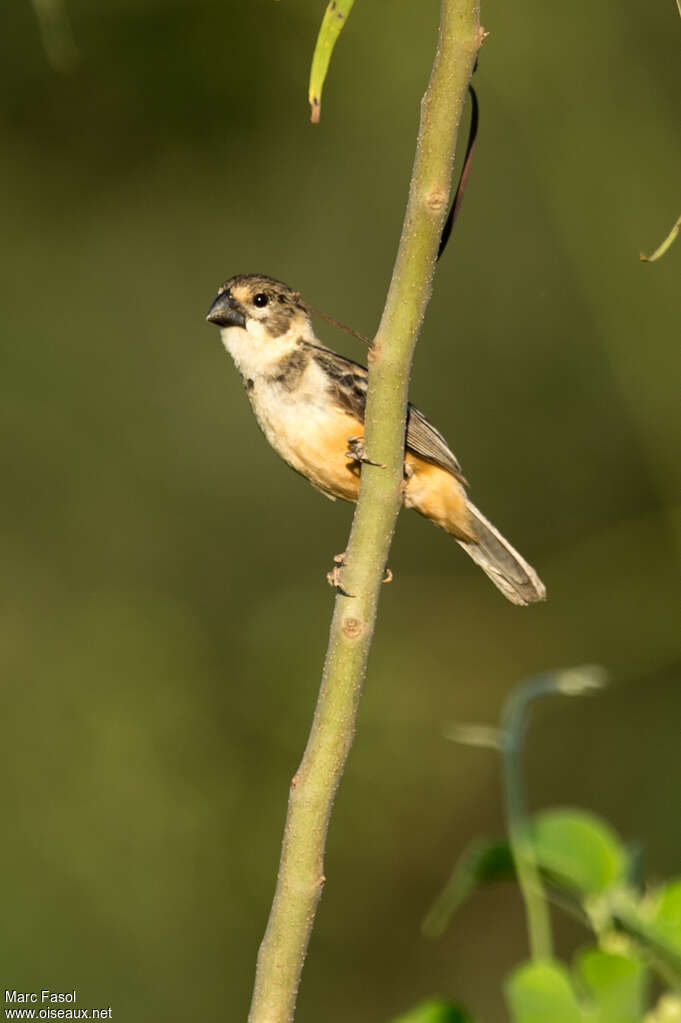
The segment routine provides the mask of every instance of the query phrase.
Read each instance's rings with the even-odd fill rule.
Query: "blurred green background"
[[[309,125],[305,82],[323,4],[309,0],[66,0],[81,60],[69,75],[50,69],[30,3],[9,0],[0,45],[3,329],[2,584],[2,986],[78,990],[80,1006],[110,1005],[118,1021],[245,1020],[256,951],[270,905],[288,785],[303,747],[318,683],[333,600],[323,575],[347,538],[351,508],[325,501],[277,460],[255,426],[237,374],[203,316],[223,278],[255,269],[285,279],[316,305],[367,334],[377,325],[399,233],[418,118],[436,36],[437,1],[358,2],[334,56],[319,127]],[[412,396],[446,434],[472,483],[473,498],[538,568],[550,591],[545,607],[512,608],[448,538],[414,515],[402,518],[390,561],[396,581],[385,589],[356,743],[331,827],[324,898],[304,975],[298,1019],[382,1021],[434,991],[463,1000],[489,1022],[504,1019],[498,980],[527,950],[522,908],[513,885],[478,895],[439,943],[420,938],[419,921],[467,841],[504,828],[493,754],[454,746],[440,737],[450,721],[495,721],[504,695],[516,680],[545,668],[588,661],[607,665],[616,684],[596,699],[547,703],[536,712],[526,755],[532,805],[580,804],[606,816],[625,837],[642,840],[651,877],[681,870],[678,740],[681,717],[681,455],[679,245],[654,267],[637,259],[658,244],[679,212],[681,24],[673,2],[486,3],[482,20],[488,32],[476,78],[482,111],[481,138],[462,214],[440,269],[414,369]],[[323,340],[360,359],[361,344],[320,324]],[[559,946],[568,953],[584,936],[561,921]]]

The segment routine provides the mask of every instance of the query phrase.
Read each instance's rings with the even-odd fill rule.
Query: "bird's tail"
[[[468,500],[467,507],[475,533],[477,542],[469,542],[461,539],[457,541],[466,552],[482,569],[508,600],[517,605],[525,605],[544,600],[546,596],[546,589],[534,570],[472,503]]]

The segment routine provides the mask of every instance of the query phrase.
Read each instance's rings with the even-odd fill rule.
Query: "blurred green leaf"
[[[605,951],[597,947],[591,947],[579,952],[574,969],[594,1003],[595,1009],[594,1023],[639,1023],[643,1014],[643,1002],[647,977],[647,969],[641,961],[631,956]]]
[[[354,0],[331,0],[325,12],[317,39],[312,61],[309,85],[309,101],[311,109],[311,119],[314,124],[320,120],[322,90],[334,47],[354,3]]]
[[[537,815],[532,822],[532,835],[540,868],[557,877],[562,882],[584,894],[598,894],[625,876],[627,861],[626,850],[616,834],[606,823],[590,813],[579,810],[560,809],[546,811]]]
[[[444,1000],[435,998],[421,1003],[406,1014],[394,1019],[391,1023],[474,1023],[473,1018],[465,1011]]]
[[[449,726],[444,733],[445,737],[454,742],[474,747],[495,749],[500,751],[503,738],[501,730],[493,726],[471,723],[462,723]]]
[[[670,881],[659,890],[657,903],[653,919],[653,926],[654,930],[661,940],[676,952],[681,954],[681,879]]]
[[[581,1023],[582,1013],[567,970],[562,964],[546,961],[524,964],[516,968],[510,975],[505,984],[505,995],[514,1023]]]
[[[436,937],[443,933],[453,914],[480,884],[510,879],[516,875],[511,850],[507,841],[480,839],[471,843],[460,856],[446,885],[431,907],[423,923],[423,932],[430,937]]]

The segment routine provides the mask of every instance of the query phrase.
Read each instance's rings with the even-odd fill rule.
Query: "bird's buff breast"
[[[347,455],[349,438],[363,433],[363,427],[354,417],[337,408],[328,397],[328,383],[321,368],[311,359],[292,389],[279,379],[286,358],[297,346],[292,339],[255,339],[239,328],[222,330],[222,338],[245,382],[249,399],[257,420],[270,445],[292,468],[329,496],[357,500],[359,485],[358,467]]]
[[[317,488],[329,496],[355,502],[359,494],[360,465],[348,456],[349,438],[364,436],[363,424],[327,400],[318,400],[315,393],[288,399],[267,386],[263,388],[254,387],[250,394],[256,417],[270,444],[291,467],[306,478]],[[405,505],[418,511],[458,538],[468,540],[473,538],[470,529],[465,492],[459,481],[444,469],[407,452],[405,460]]]
[[[261,377],[255,380],[248,393],[254,413],[262,430],[272,447],[291,467],[328,495],[352,501],[357,499],[359,487],[359,466],[347,455],[349,438],[363,435],[363,426],[355,417],[334,405],[327,395],[327,384],[322,372],[315,364],[311,362],[294,391],[290,391],[274,380]]]

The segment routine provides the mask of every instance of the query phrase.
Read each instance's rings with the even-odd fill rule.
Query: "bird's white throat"
[[[302,332],[299,323],[293,324],[286,333],[278,337],[272,337],[263,324],[255,319],[249,319],[245,328],[233,326],[221,328],[221,339],[226,349],[232,357],[239,372],[246,377],[257,377],[261,374],[267,374],[277,362],[292,352],[302,336],[310,340],[316,340],[308,324]]]

